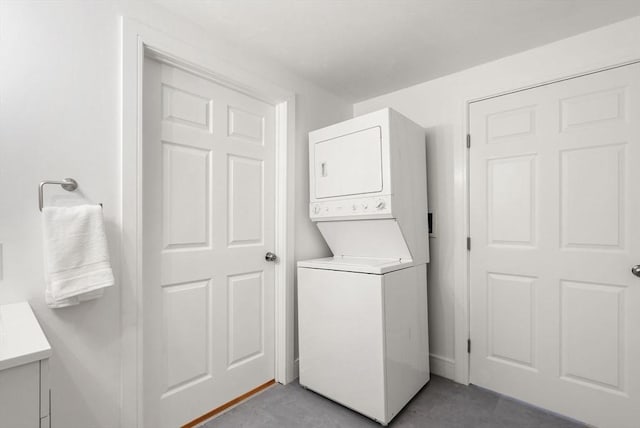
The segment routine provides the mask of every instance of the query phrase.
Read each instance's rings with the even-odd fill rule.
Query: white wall
[[[40,180],[72,177],[78,180],[82,193],[90,201],[103,203],[110,249],[116,276],[119,272],[121,194],[120,190],[121,158],[121,42],[120,15],[125,15],[198,47],[233,65],[255,73],[277,85],[297,93],[296,158],[297,257],[324,255],[328,251],[307,215],[307,131],[351,117],[352,107],[338,97],[318,88],[263,59],[250,57],[238,47],[143,2],[97,1],[70,1],[1,1],[0,15],[0,242],[3,246],[4,275],[0,282],[0,304],[28,300],[33,307],[52,345],[52,421],[55,428],[118,427],[119,423],[121,385],[120,354],[120,284],[108,290],[100,300],[61,310],[50,310],[43,303],[42,248],[36,186]],[[45,191],[49,200],[55,196],[77,197],[52,186]]]
[[[464,206],[466,110],[467,101],[628,61],[640,59],[640,17],[625,21],[424,83],[358,103],[354,107],[354,115],[360,115],[389,105],[427,128],[428,144],[429,205],[436,214],[437,237],[431,239],[431,262],[429,266],[430,340],[432,356],[432,368],[435,372],[466,383],[466,361],[460,357],[466,353],[466,335],[454,336],[456,322],[463,332],[469,323],[462,315],[466,306],[466,224]]]
[[[327,109],[328,102],[320,102],[316,99],[297,97],[297,115],[303,113],[303,123],[300,123],[301,117],[297,117],[299,125],[296,150],[295,155],[296,185],[295,213],[296,211],[295,226],[296,241],[294,257],[296,261],[331,256],[331,252],[320,234],[316,225],[309,220],[309,159],[308,132],[312,130],[351,118],[353,106],[349,105],[349,110],[345,111],[343,106],[336,105],[337,110]],[[294,346],[294,357],[297,361],[299,355],[298,340],[297,286],[294,293],[294,335],[295,339]],[[295,280],[297,285],[297,268],[296,269]]]

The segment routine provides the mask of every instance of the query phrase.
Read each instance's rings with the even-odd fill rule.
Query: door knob
[[[277,259],[277,255],[271,252],[267,252],[265,255],[265,260],[271,262],[275,262]],[[639,268],[640,270],[640,267]]]
[[[632,274],[638,277],[640,277],[640,265],[636,265],[631,268],[631,270]]]

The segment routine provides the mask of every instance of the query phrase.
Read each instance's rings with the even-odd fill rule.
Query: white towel
[[[51,206],[43,208],[42,218],[46,279],[47,285],[45,295],[47,306],[54,308],[76,305],[82,301],[101,297],[103,288],[114,285],[114,279],[109,259],[101,207],[97,205],[81,205],[77,206]]]

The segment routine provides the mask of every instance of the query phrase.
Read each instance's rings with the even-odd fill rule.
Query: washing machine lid
[[[328,270],[375,274],[383,274],[412,266],[413,264],[411,260],[385,259],[364,258],[360,257],[336,256],[338,257],[331,257],[307,260],[298,262],[298,268],[310,268]]]
[[[399,224],[396,219],[379,219],[375,220],[320,221],[316,223],[320,231],[334,256],[338,256],[375,260],[399,260],[408,261],[412,259],[411,254]]]

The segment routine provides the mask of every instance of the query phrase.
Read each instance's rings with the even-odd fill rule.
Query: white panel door
[[[144,247],[143,272],[144,294],[141,299],[144,314],[143,331],[144,426],[178,427],[274,378],[274,264],[265,261],[265,252],[274,249],[274,107],[174,67],[146,58],[144,66],[143,205],[142,227]]]
[[[640,205],[635,188],[640,182],[640,65],[627,66],[470,104],[470,201],[472,249],[470,259],[471,329],[471,382],[600,427],[629,428],[640,426],[640,278],[631,275],[631,267],[640,263]]]

